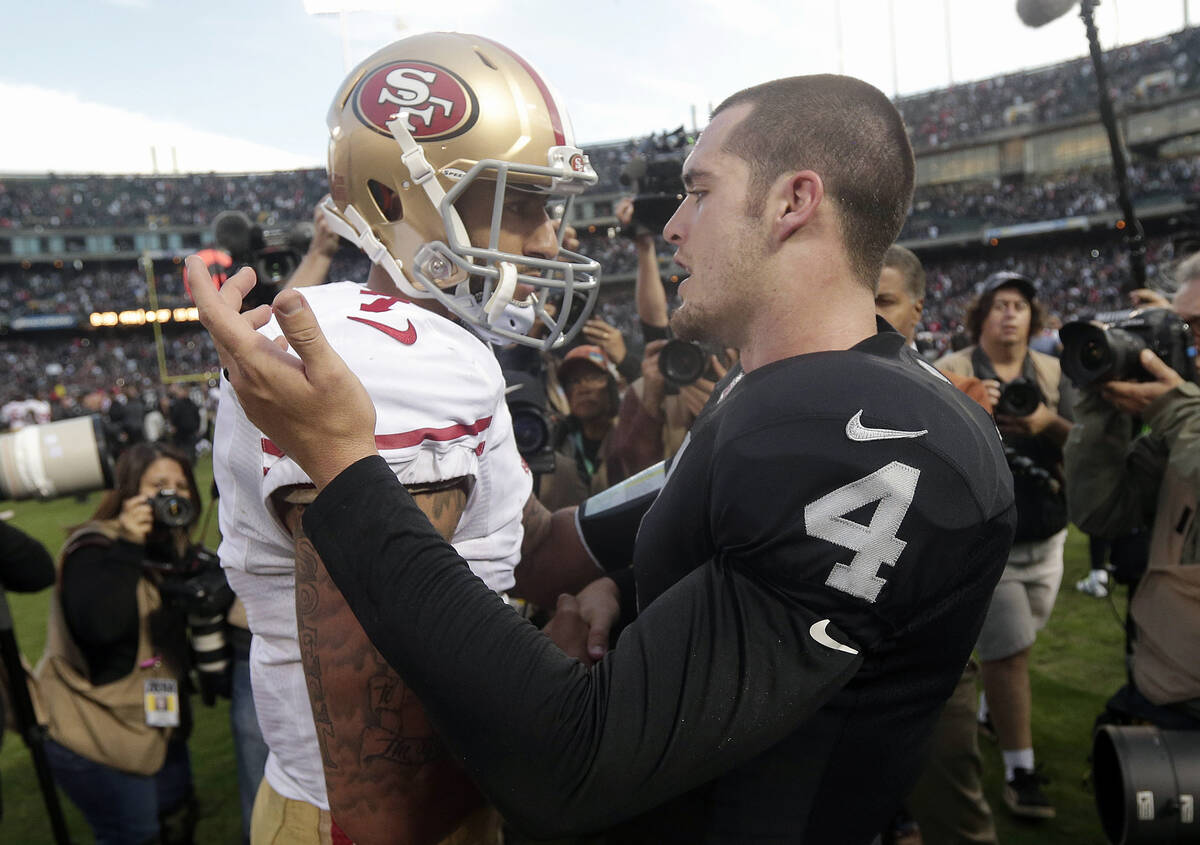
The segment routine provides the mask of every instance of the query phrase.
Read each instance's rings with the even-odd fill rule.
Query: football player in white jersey
[[[515,447],[500,368],[485,341],[554,347],[566,343],[579,327],[567,323],[573,297],[596,298],[598,264],[565,248],[550,211],[597,180],[585,155],[575,147],[567,114],[550,88],[525,60],[490,39],[436,32],[398,41],[364,60],[343,82],[328,113],[330,194],[321,207],[331,228],[363,249],[374,263],[365,286],[346,281],[303,291],[331,341],[367,389],[376,408],[376,445],[431,520],[490,588],[501,593],[515,590],[545,605],[597,575],[589,558],[549,555],[559,535],[575,533],[570,513],[551,517],[531,494],[531,477]],[[228,381],[222,380],[213,467],[220,490],[221,559],[253,630],[252,677],[258,716],[270,753],[254,812],[251,842],[373,842],[494,841],[499,819],[440,745],[416,699],[370,644],[304,536],[300,516],[314,492],[306,474],[247,420]],[[282,344],[280,329],[272,319],[260,332]],[[549,293],[564,300],[556,312],[544,308]],[[535,340],[528,331],[539,319],[546,330]],[[371,796],[390,796],[383,806]]]

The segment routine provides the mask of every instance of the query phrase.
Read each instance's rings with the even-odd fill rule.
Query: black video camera
[[[554,424],[548,409],[547,395],[541,375],[519,370],[505,369],[503,373],[507,387],[506,400],[511,417],[514,437],[518,451],[533,474],[538,475],[553,472],[555,467],[554,439]]]
[[[1017,417],[1025,417],[1031,415],[1043,401],[1042,393],[1035,382],[1025,377],[1020,377],[1004,385],[994,410],[995,414]]]
[[[253,222],[241,211],[223,211],[214,219],[214,233],[217,243],[229,253],[235,265],[249,265],[254,269],[258,283],[246,298],[243,307],[248,308],[270,303],[278,291],[278,286],[290,278],[299,265],[314,236],[314,228],[311,222],[303,221],[288,227],[266,228]]]
[[[1169,309],[1152,308],[1146,309],[1100,314],[1092,321],[1077,321],[1066,324],[1060,330],[1060,338],[1063,344],[1062,369],[1079,387],[1111,381],[1146,381],[1153,380],[1141,365],[1139,358],[1141,350],[1148,348],[1187,381],[1193,381],[1195,374],[1194,360],[1196,352],[1188,325]]]
[[[622,169],[619,178],[621,184],[633,189],[634,194],[631,235],[646,231],[656,235],[661,234],[683,197],[682,167],[692,143],[682,125],[673,132],[650,136],[642,142],[635,156]]]

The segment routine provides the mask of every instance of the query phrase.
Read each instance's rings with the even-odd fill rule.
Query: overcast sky
[[[530,60],[562,92],[569,105],[578,140],[585,143],[631,137],[692,122],[693,108],[702,127],[709,107],[738,89],[772,78],[814,72],[844,72],[861,77],[890,93],[909,93],[1085,55],[1084,25],[1074,12],[1038,30],[1025,28],[1015,15],[1015,0],[598,0],[583,4],[526,0],[441,0],[435,3],[358,0],[379,10],[346,15],[345,38],[338,15],[308,13],[337,7],[341,0],[41,0],[5,14],[5,49],[0,52],[0,173],[47,172],[244,171],[324,165],[325,112],[346,67],[397,37],[432,29],[474,31],[505,43]],[[1105,48],[1177,31],[1184,25],[1185,0],[1103,0],[1096,17]],[[1192,4],[1191,23],[1200,20],[1200,0]]]

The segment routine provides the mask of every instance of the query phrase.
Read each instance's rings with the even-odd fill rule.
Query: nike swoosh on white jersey
[[[864,442],[878,440],[916,438],[927,434],[928,430],[910,431],[866,427],[861,424],[861,416],[864,411],[859,410],[848,422],[845,429],[847,437],[853,441]]]
[[[859,653],[856,649],[841,643],[835,640],[828,634],[826,629],[830,622],[830,619],[823,619],[810,626],[809,632],[814,641],[831,649],[855,655]]]

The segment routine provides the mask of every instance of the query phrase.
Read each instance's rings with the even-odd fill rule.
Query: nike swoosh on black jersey
[[[827,633],[827,628],[830,622],[830,619],[823,619],[810,626],[809,633],[813,640],[831,649],[854,655],[858,654],[857,650],[843,643],[839,642]]]
[[[908,431],[877,428],[870,428],[862,425],[861,420],[862,410],[859,410],[848,422],[846,426],[846,435],[850,440],[860,442],[889,439],[904,439],[921,437],[928,433],[926,429],[915,431]]]
[[[413,345],[417,339],[417,334],[410,320],[406,329],[402,330],[364,318],[349,316],[348,319],[367,325],[378,330],[405,345]]]

